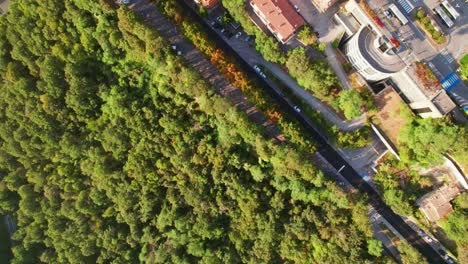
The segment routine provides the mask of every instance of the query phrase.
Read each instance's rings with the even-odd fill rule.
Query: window
[[[424,108],[414,109],[414,111],[418,114],[429,113],[433,111],[428,107],[426,107]]]

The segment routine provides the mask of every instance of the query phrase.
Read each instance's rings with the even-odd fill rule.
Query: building
[[[319,11],[324,12],[332,6],[337,2],[339,1],[337,0],[312,0],[312,1]]]
[[[367,80],[373,82],[382,80],[388,78],[405,68],[405,64],[392,50],[391,43],[383,36],[377,33],[369,26],[362,26],[357,33],[352,36],[344,46],[344,52],[354,68]]]
[[[460,192],[459,187],[455,184],[450,185],[446,185],[425,195],[418,199],[417,204],[419,208],[424,214],[429,221],[434,222],[445,217],[453,211],[450,201],[457,197]]]
[[[219,3],[221,1],[217,0],[195,0],[195,2],[205,8],[210,9],[216,7]]]
[[[384,81],[396,91],[409,106],[412,110],[423,118],[430,117],[436,118],[444,116],[455,108],[456,106],[443,88],[439,85],[428,87],[424,85],[417,72],[417,65],[405,63],[401,58],[408,53],[393,36],[383,25],[375,13],[364,3],[359,4],[355,0],[351,0],[346,3],[345,8],[349,15],[339,14],[335,15],[335,19],[344,26],[346,33],[350,35],[343,47],[343,51],[353,67],[371,84]]]
[[[282,43],[288,42],[294,35],[305,23],[303,19],[295,10],[287,0],[251,0],[250,4],[254,12],[267,27],[272,34]]]

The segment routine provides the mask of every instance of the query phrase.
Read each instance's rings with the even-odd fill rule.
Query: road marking
[[[345,165],[344,165],[336,172],[339,173],[345,168]]]

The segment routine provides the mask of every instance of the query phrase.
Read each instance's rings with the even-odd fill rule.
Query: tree
[[[447,153],[460,158],[459,162],[466,162],[468,149],[467,128],[452,124],[441,119],[424,119],[416,118],[402,129],[399,136],[399,142],[409,150],[409,155],[408,159],[418,162],[424,165],[429,165],[439,163],[442,161],[442,155]]]
[[[264,131],[225,98],[215,93],[214,88],[183,60],[170,51],[169,44],[158,32],[144,23],[142,18],[125,6],[117,8],[112,1],[54,0],[42,1],[24,0],[19,4],[12,4],[9,14],[0,16],[0,57],[0,212],[11,214],[18,227],[13,236],[12,263],[129,263],[133,262],[204,263],[232,263],[327,262],[356,263],[370,259],[365,240],[366,222],[354,216],[348,196],[306,158],[315,151],[315,142],[281,114],[277,123],[292,135],[287,142],[276,144],[263,135]],[[187,38],[197,42],[203,52],[221,60],[213,63],[223,67],[223,74],[266,109],[267,102],[259,91],[228,58],[207,41],[197,24],[188,23],[174,1],[156,1],[162,13],[175,20]]]
[[[409,242],[404,241],[400,241],[397,247],[398,250],[400,255],[401,262],[404,264],[410,264],[427,263],[427,260],[414,248],[407,243]]]
[[[383,245],[381,241],[373,239],[372,240],[368,240],[368,253],[373,256],[380,257],[382,254],[383,249]]]
[[[339,104],[340,108],[344,111],[345,117],[350,120],[361,116],[361,110],[363,106],[363,102],[362,98],[357,90],[353,89],[349,89],[341,92],[340,95],[339,100]]]
[[[300,41],[306,45],[312,45],[316,43],[317,41],[317,36],[312,27],[310,26],[304,26],[299,32],[297,36]]]
[[[318,98],[323,99],[330,95],[332,87],[338,83],[337,78],[325,62],[316,62],[312,63],[303,46],[289,51],[287,56],[286,65],[292,77],[296,79],[301,86],[315,94]]]
[[[464,79],[468,79],[468,54],[465,54],[460,61],[460,66],[461,74]]]

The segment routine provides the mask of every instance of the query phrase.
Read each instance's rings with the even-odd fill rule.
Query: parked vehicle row
[[[220,31],[223,35],[229,39],[230,39],[235,36],[236,39],[240,39],[246,42],[248,42],[253,38],[243,32],[240,24],[235,22],[234,21],[229,14],[225,13],[222,13],[224,14],[218,16],[211,21],[210,24],[213,28],[220,30]]]

